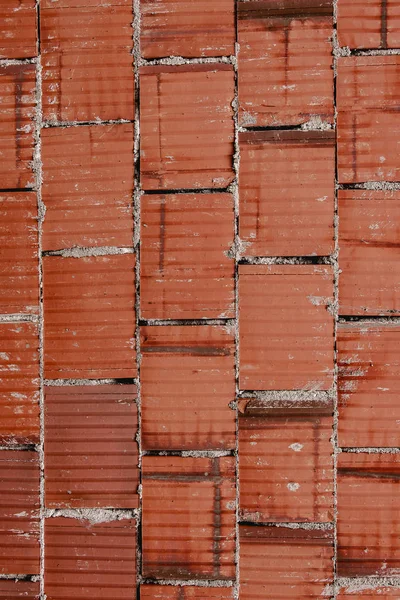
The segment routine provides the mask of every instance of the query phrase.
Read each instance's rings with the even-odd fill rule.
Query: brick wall
[[[0,598],[6,600],[277,600],[315,598],[400,598],[400,532],[398,483],[400,475],[400,265],[399,256],[400,174],[400,5],[398,0],[157,0],[3,0],[0,12]]]

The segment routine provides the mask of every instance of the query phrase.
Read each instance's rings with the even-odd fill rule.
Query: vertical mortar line
[[[38,266],[39,288],[39,319],[38,323],[39,345],[39,382],[40,440],[38,448],[40,467],[40,586],[40,598],[45,600],[44,577],[45,541],[44,543],[45,509],[44,451],[44,324],[43,301],[43,276],[42,253],[42,226],[45,213],[45,206],[43,205],[41,192],[42,176],[41,137],[41,130],[43,125],[42,108],[42,67],[41,62],[40,15],[40,0],[36,0],[38,55],[36,65],[36,108],[34,134],[34,155],[33,164],[38,212]]]
[[[140,82],[139,71],[141,59],[140,42],[140,0],[132,0],[133,18],[133,65],[135,90],[134,147],[134,181],[133,204],[134,234],[133,244],[136,256],[135,275],[136,298],[135,302],[136,318],[135,327],[137,362],[137,398],[138,430],[137,434],[139,479],[139,507],[137,523],[137,553],[136,576],[137,581],[136,590],[136,599],[140,600],[140,589],[142,565],[142,475],[141,412],[141,381],[140,376],[141,362],[140,329],[139,321],[140,317],[140,253],[141,199],[140,164]]]
[[[338,201],[338,157],[337,134],[338,119],[337,116],[337,53],[338,48],[337,29],[337,0],[333,0],[333,35],[332,39],[333,61],[333,93],[334,115],[335,141],[335,170],[334,193],[334,251],[333,258],[334,280],[334,379],[333,387],[334,400],[333,433],[333,483],[334,505],[334,554],[333,561],[334,575],[333,598],[336,599],[338,594],[338,585],[337,562],[338,550],[337,533],[338,511],[337,486],[338,440],[338,372],[337,349],[337,340],[339,305],[338,285],[339,275],[339,228]]]
[[[236,600],[239,600],[240,574],[240,551],[239,528],[239,509],[240,493],[239,470],[239,420],[238,405],[239,383],[239,315],[238,262],[240,258],[239,217],[239,176],[240,158],[239,135],[239,119],[238,115],[239,111],[238,76],[238,55],[240,50],[238,38],[238,9],[237,0],[235,2],[234,26],[235,28],[235,53],[233,62],[234,74],[234,86],[235,84],[233,105],[235,129],[234,136],[234,152],[233,163],[235,174],[235,182],[233,187],[234,205],[234,236],[235,258],[234,272],[235,286],[235,400],[236,422],[236,442],[235,446],[236,458],[236,510],[235,515],[236,519],[235,526],[236,541],[235,552],[236,572],[235,570],[236,581],[234,585],[234,596]]]

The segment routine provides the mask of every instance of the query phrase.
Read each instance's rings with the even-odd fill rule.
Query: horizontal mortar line
[[[28,314],[23,313],[19,314],[0,314],[0,323],[16,323],[31,322],[35,323],[39,322],[39,316],[34,314]]]
[[[400,447],[338,447],[338,451],[344,453],[377,454],[395,454],[400,453]]]
[[[38,61],[38,57],[28,57],[19,59],[18,58],[10,59],[4,58],[0,59],[0,67],[15,66],[29,64],[36,64]]]
[[[334,397],[336,391],[332,390],[316,390],[294,389],[292,390],[239,390],[237,395],[238,399],[258,399],[262,400],[285,399],[289,396],[299,395],[300,396],[307,396],[309,400],[311,395],[315,400],[317,397],[329,399]]]
[[[38,452],[40,449],[40,444],[36,444],[32,443],[33,444],[9,444],[11,445],[4,444],[0,445],[0,451],[33,451]]]
[[[233,55],[228,55],[209,57],[194,57],[174,56],[169,56],[147,59],[143,57],[139,57],[138,64],[139,67],[148,66],[178,66],[202,64],[230,64],[234,65],[236,61],[236,57]]]
[[[332,124],[325,122],[327,127],[306,125],[305,124],[293,125],[286,125],[264,126],[238,126],[238,132],[241,133],[261,132],[266,131],[302,131],[306,132],[311,131],[334,131],[336,127]]]
[[[357,189],[373,191],[381,191],[379,190],[388,191],[400,190],[400,182],[376,181],[367,181],[369,182],[346,183],[338,183],[338,190],[357,190]]]
[[[0,194],[3,193],[24,193],[36,191],[34,187],[27,187],[23,188],[1,188],[0,190]]]
[[[236,322],[234,318],[202,319],[144,319],[140,318],[138,322],[139,326],[167,326],[165,325],[174,326],[224,326],[235,325]]]
[[[147,196],[153,195],[184,194],[211,194],[232,193],[235,182],[223,188],[175,188],[147,190],[141,190],[142,195]]]
[[[364,576],[360,576],[348,577],[338,576],[336,582],[341,587],[357,586],[358,585],[362,586],[362,589],[365,590],[375,589],[381,587],[389,586],[396,587],[400,587],[400,575],[383,576],[369,575]]]
[[[99,120],[85,121],[46,121],[42,122],[42,128],[64,128],[86,126],[95,126],[125,124],[133,124],[136,122],[134,120],[124,119],[109,120],[105,120],[97,119]]]
[[[238,265],[278,265],[282,264],[295,265],[299,264],[310,265],[318,265],[322,264],[326,265],[330,265],[334,263],[336,259],[333,254],[328,256],[270,256],[272,257],[259,256],[255,257],[243,256],[238,260]]]
[[[45,508],[43,512],[43,517],[47,519],[62,517],[66,517],[79,520],[90,520],[99,524],[116,520],[128,518],[136,518],[140,511],[136,508],[119,508],[107,507],[105,508],[97,507],[91,508]],[[119,519],[112,518],[117,515]]]
[[[237,454],[236,450],[233,449],[229,450],[142,450],[142,456],[160,457],[165,456],[169,457],[198,458],[215,458],[232,456],[236,456]]]
[[[400,48],[358,48],[356,49],[350,49],[350,56],[383,56],[400,55]],[[341,55],[345,56],[348,55],[349,49],[346,47],[339,48],[339,53],[344,53]]]
[[[362,323],[367,324],[369,323],[373,324],[382,323],[392,323],[400,326],[400,315],[387,315],[389,316],[381,315],[358,316],[348,315],[339,315],[338,319],[338,323]]]
[[[224,587],[228,588],[232,587],[235,583],[235,579],[231,578],[225,579],[199,579],[191,578],[190,580],[170,579],[160,579],[156,578],[146,577],[139,576],[139,582],[142,584],[154,584],[168,586],[178,586],[182,587],[186,586],[207,587]]]
[[[135,378],[119,378],[79,379],[68,378],[64,379],[43,379],[44,386],[49,387],[54,387],[83,386],[111,385],[137,385],[138,380]]]
[[[124,254],[134,254],[135,250],[134,247],[121,247],[113,246],[91,247],[87,247],[75,246],[75,247],[56,250],[48,250],[41,252],[42,256],[59,256],[69,258],[80,258],[94,256],[121,255]]]
[[[0,573],[0,580],[10,580],[27,581],[34,582],[39,580],[40,575],[38,574],[4,574]]]
[[[258,522],[242,520],[239,519],[239,525],[244,526],[252,527],[279,528],[294,529],[313,530],[321,530],[326,531],[333,530],[334,526],[334,522],[267,522]]]

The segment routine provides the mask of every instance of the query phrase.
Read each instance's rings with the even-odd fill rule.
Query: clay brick
[[[400,215],[400,191],[392,191],[340,190],[339,195],[339,217],[340,221],[339,234],[339,263],[341,272],[339,278],[339,310],[341,315],[389,315],[400,312],[400,265],[398,259],[398,242],[400,231],[399,219]]]
[[[23,598],[25,600],[39,600],[40,596],[40,585],[39,581],[11,580],[0,580],[0,600],[17,600]]]
[[[151,195],[142,197],[141,264],[141,317],[146,318],[175,319],[186,319],[234,317],[234,261],[228,254],[232,246],[234,237],[234,223],[233,200],[231,194],[180,194],[176,195]]]
[[[32,167],[34,140],[33,133],[36,102],[35,97],[35,65],[29,64],[23,64],[0,67],[0,96],[1,100],[0,111],[0,188],[25,188],[34,186],[34,179]]]
[[[319,598],[323,596],[330,596],[329,591],[333,582],[333,543],[332,532],[313,530],[305,530],[270,527],[256,527],[240,526],[240,544],[241,548],[240,563],[240,600],[253,600],[257,599],[270,600],[290,600],[304,598]]]
[[[368,0],[368,2],[363,2],[360,0],[339,0],[338,5],[338,16],[337,20],[338,32],[338,37],[340,45],[352,48],[398,48],[400,41],[400,14],[398,8],[398,0]]]
[[[139,482],[138,461],[138,451],[136,436],[138,430],[136,399],[136,385],[104,385],[90,386],[48,387],[45,394],[45,437],[46,441],[45,464],[45,480],[46,506],[50,508],[69,507],[97,507],[136,508],[138,504],[137,486]]]
[[[280,408],[260,410],[255,415],[241,414],[239,420],[240,515],[243,521],[264,522],[327,522],[333,520],[333,460],[331,439],[333,431],[332,406],[303,408],[298,406],[294,408]]]
[[[223,327],[201,326],[149,326],[141,328],[141,335],[142,445],[144,449],[156,450],[171,449],[199,450],[220,449],[233,449],[235,445],[235,412],[228,406],[235,399],[235,359],[234,334]]]
[[[35,443],[39,441],[39,336],[37,326],[31,323],[0,323],[0,381],[1,385],[0,396],[0,444],[12,444]]]
[[[334,191],[335,167],[335,139],[334,132],[328,131],[317,132],[295,131],[256,131],[239,134],[241,159],[239,184],[240,188],[240,237],[245,246],[244,254],[248,256],[287,256],[328,255],[333,251]]]
[[[221,56],[234,54],[235,33],[234,8],[234,0],[220,0],[211,3],[206,0],[188,3],[183,0],[161,0],[157,2],[150,0],[141,0],[141,47],[142,55],[146,58],[156,58],[172,56],[197,57]]]
[[[47,121],[84,121],[100,119],[134,119],[134,85],[132,51],[132,1],[126,0],[110,4],[95,2],[86,3],[71,1],[54,2],[47,0],[41,7],[41,47],[43,59],[43,115]]]
[[[143,456],[143,527],[142,538],[143,560],[143,573],[144,577],[183,579],[203,578],[210,579],[226,579],[234,577],[235,521],[235,457],[209,458],[155,457]]]
[[[225,188],[233,179],[233,150],[234,128],[232,101],[234,94],[234,74],[231,66],[224,64],[206,65],[196,65],[144,67],[140,71],[141,153],[141,182],[144,190],[164,189],[176,189]]]
[[[316,0],[301,1],[286,0],[280,3],[273,1],[262,2],[256,1],[238,2],[238,40],[240,45],[239,64],[239,87],[240,121],[241,125],[260,126],[294,125],[306,122],[315,117],[325,122],[333,123],[333,81],[331,36],[333,32],[332,11],[332,2]]]
[[[239,271],[240,371],[240,388],[250,390],[316,389],[325,390],[329,389],[333,381],[333,348],[334,344],[333,319],[330,309],[333,299],[333,275],[330,267],[297,265],[269,266],[265,265],[254,266],[240,265]]]
[[[46,547],[45,570],[45,591],[47,600],[73,600],[77,599],[90,600],[94,598],[129,600],[136,600],[136,522],[130,519],[108,522],[92,523],[88,521],[61,517],[47,519],[45,523],[45,543]]]
[[[133,227],[132,204],[134,167],[133,154],[133,124],[122,124],[121,125],[61,128],[50,128],[42,130],[42,146],[43,178],[42,195],[46,208],[43,236],[43,250],[54,250],[76,246],[133,246]]]
[[[400,547],[398,531],[398,482],[400,475],[400,454],[370,454],[340,453],[338,464],[338,575],[343,576],[357,576],[378,575],[385,576],[398,575],[400,567]]]
[[[337,597],[338,600],[342,600],[348,598],[351,600],[360,600],[366,597],[382,600],[400,600],[400,587],[390,587],[380,586],[378,582],[370,581],[370,582],[355,580],[357,581],[347,587],[340,588]],[[365,586],[372,586],[368,589],[365,589]]]
[[[5,193],[0,195],[0,313],[6,314],[13,313],[28,313],[35,314],[39,312],[38,228],[37,223],[38,215],[36,193]]]
[[[134,279],[135,257],[129,254],[124,255],[78,258],[65,258],[54,256],[46,256],[43,261],[44,269],[45,377],[50,379],[65,378],[126,378],[135,377],[137,372],[135,360],[135,292]]]
[[[1,450],[0,455],[0,494],[1,498],[0,513],[0,571],[1,575],[20,574],[34,575],[39,573],[39,510],[40,506],[39,483],[39,468],[38,453],[29,451]]]
[[[224,588],[218,587],[214,588],[210,587],[203,587],[185,586],[179,587],[155,585],[141,585],[141,600],[232,600],[233,598],[232,588]]]
[[[354,447],[398,447],[400,429],[400,410],[398,399],[400,392],[400,330],[398,326],[379,324],[375,326],[370,323],[365,325],[351,324],[340,324],[338,331],[339,405],[339,442],[341,446]]]
[[[0,7],[0,58],[20,59],[33,57],[37,55],[37,26],[36,5],[35,0],[5,0]]]
[[[392,55],[388,56],[360,56],[339,58],[338,63],[337,95],[338,117],[338,170],[340,183],[352,183],[374,181],[398,181],[400,177],[400,168],[398,158],[400,150],[400,116],[398,112],[398,73],[400,62],[400,56]]]

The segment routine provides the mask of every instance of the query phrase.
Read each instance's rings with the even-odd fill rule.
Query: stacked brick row
[[[398,69],[399,12],[394,1],[363,4],[340,0],[337,8],[327,0],[150,1],[10,0],[1,8],[0,75],[0,237],[0,385],[0,598],[190,600],[397,597],[400,554],[398,541],[399,411],[396,400],[399,358],[397,347],[399,300],[398,234],[399,168]]]

